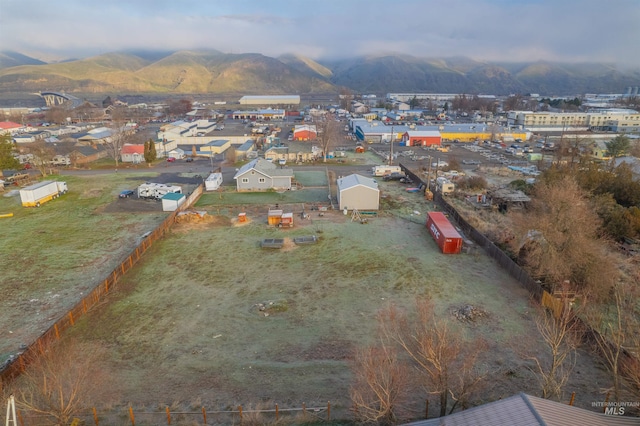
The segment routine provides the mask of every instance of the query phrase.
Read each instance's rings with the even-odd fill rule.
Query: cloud
[[[273,56],[288,53],[307,55],[316,59],[345,57],[391,51],[419,56],[468,56],[478,60],[523,61],[547,60],[560,61],[602,61],[640,64],[640,53],[636,43],[640,38],[640,3],[636,0],[620,0],[604,3],[594,0],[402,0],[393,2],[378,0],[328,0],[316,2],[298,0],[176,1],[154,0],[112,0],[108,2],[92,0],[0,0],[0,50],[48,53],[71,57],[130,49],[160,50],[210,48],[233,53],[257,52]]]

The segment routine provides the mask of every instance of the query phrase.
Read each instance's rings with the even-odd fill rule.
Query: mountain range
[[[418,92],[484,94],[504,95],[512,93],[538,93],[545,96],[561,96],[588,93],[623,93],[628,86],[640,86],[640,69],[622,70],[610,64],[598,63],[569,64],[552,62],[506,63],[476,61],[465,57],[437,58],[424,58],[406,55],[390,54],[331,61],[316,61],[300,55],[285,55],[275,58],[256,53],[232,54],[212,50],[184,51],[170,52],[115,52],[92,57],[55,63],[47,63],[17,52],[0,52],[0,93],[35,92],[47,90],[77,94],[95,93],[176,95],[183,94],[319,94],[336,93],[347,88],[357,93]]]

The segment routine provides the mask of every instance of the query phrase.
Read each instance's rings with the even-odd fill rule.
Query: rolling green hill
[[[439,58],[423,58],[407,55],[375,55],[320,63],[299,55],[284,55],[274,58],[255,53],[229,54],[213,50],[168,52],[129,52],[111,53],[78,60],[48,64],[15,52],[0,52],[0,93],[51,90],[77,93],[236,94],[294,94],[337,93],[340,87],[347,87],[357,92],[367,93],[412,92],[509,94],[514,93],[538,93],[546,95],[570,95],[584,93],[621,93],[629,86],[640,86],[640,70],[622,71],[610,65],[597,63],[569,64],[545,62],[517,63],[498,63],[482,62],[463,57]]]

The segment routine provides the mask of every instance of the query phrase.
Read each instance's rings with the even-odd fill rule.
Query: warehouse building
[[[244,96],[238,101],[242,105],[300,105],[300,95],[265,95],[263,96]]]

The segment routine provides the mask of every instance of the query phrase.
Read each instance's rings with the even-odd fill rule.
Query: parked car
[[[176,158],[174,157],[168,157],[167,160],[167,162],[175,162],[176,160]]]
[[[129,197],[133,196],[134,192],[133,190],[124,190],[120,192],[119,197],[120,198],[129,198]]]
[[[385,181],[398,180],[405,178],[407,176],[403,173],[399,172],[393,172],[383,176],[383,180]]]
[[[441,161],[437,162],[433,162],[431,166],[435,168],[440,167],[448,167],[448,163],[444,161]]]
[[[477,160],[462,160],[462,164],[467,165],[479,165],[481,162]]]
[[[195,160],[191,157],[189,157],[184,161],[188,162],[192,162]]]

